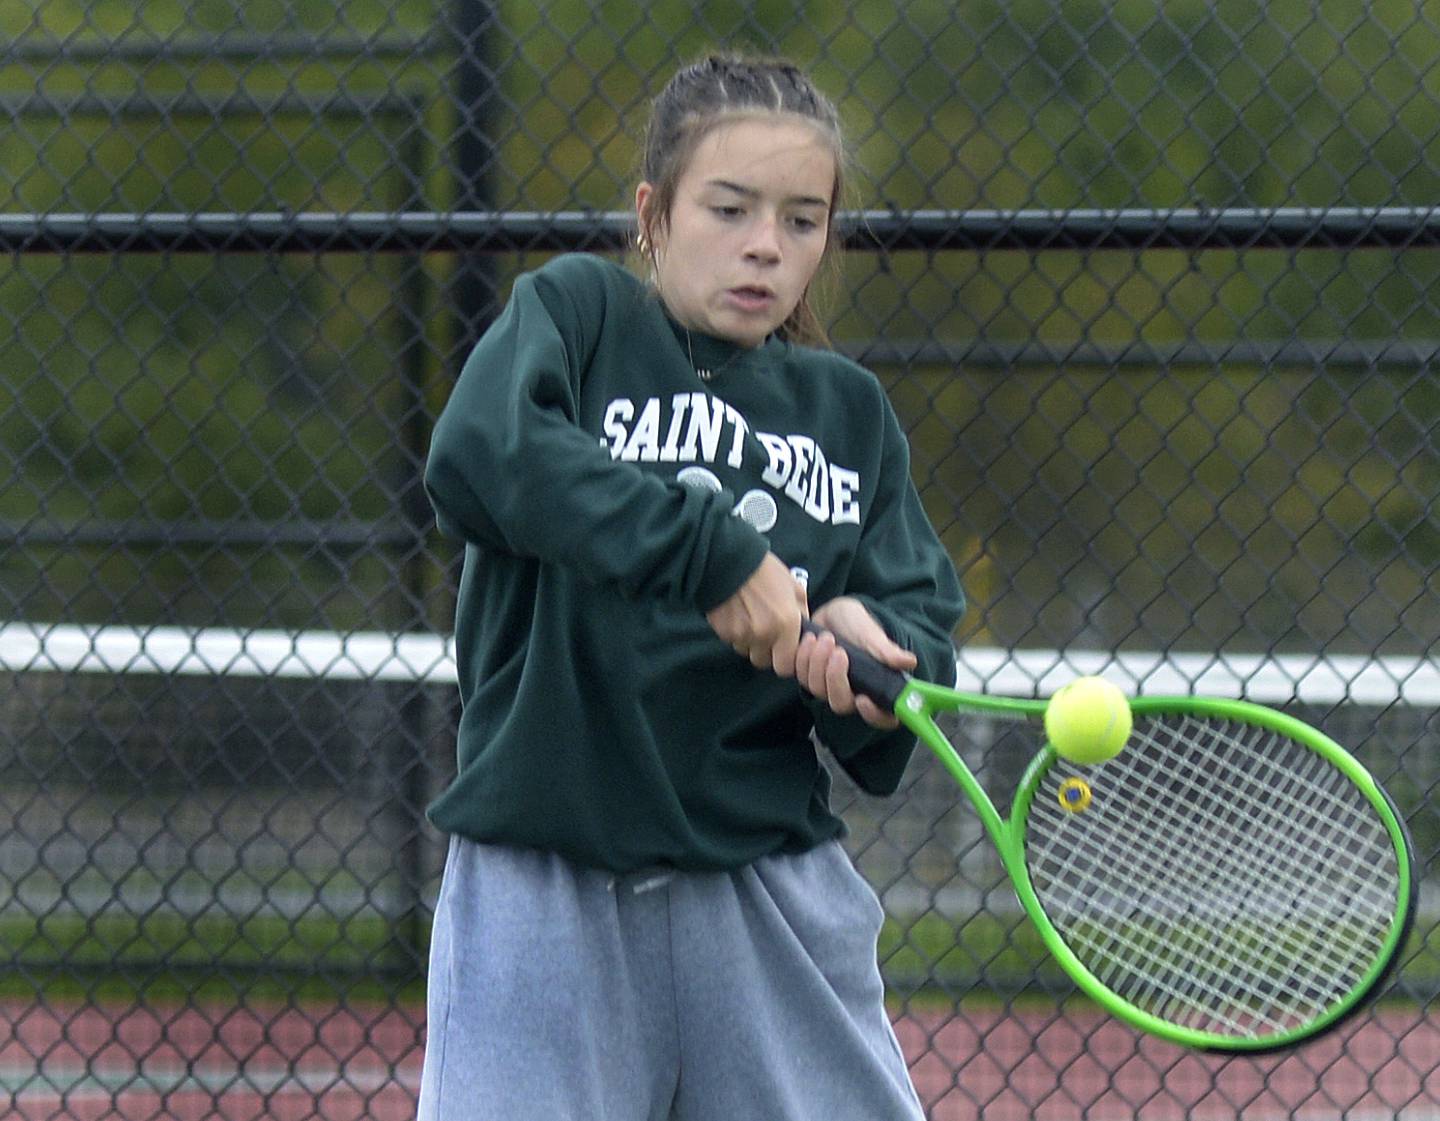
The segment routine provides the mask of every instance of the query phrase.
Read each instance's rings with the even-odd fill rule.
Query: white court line
[[[456,679],[454,636],[417,632],[350,632],[23,623],[0,625],[0,671],[22,672],[163,674],[453,683]],[[1327,654],[1164,653],[1139,651],[1109,652],[1090,649],[1016,650],[968,645],[959,651],[956,682],[962,690],[1009,696],[1047,696],[1076,675],[1099,673],[1134,694],[1201,694],[1271,703],[1440,705],[1440,663],[1428,657]]]

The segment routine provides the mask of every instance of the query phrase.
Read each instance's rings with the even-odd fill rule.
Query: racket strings
[[[1195,895],[1192,910],[1205,916],[1212,930],[1216,922],[1234,930],[1255,903],[1255,883],[1244,878],[1245,867],[1238,857],[1252,855],[1236,846],[1236,837],[1218,838],[1214,828],[1200,836],[1214,843],[1195,852],[1196,840],[1189,841],[1196,875],[1205,877],[1211,896]],[[1282,940],[1252,937],[1238,945],[1207,939],[1196,939],[1204,948],[1194,964],[1213,971],[1223,967],[1231,972],[1232,983],[1261,984],[1282,966],[1286,948]],[[1283,810],[1245,820],[1234,814],[1232,825],[1240,824],[1272,846],[1284,840],[1303,851],[1305,834],[1299,832],[1311,827],[1288,796],[1284,780],[1279,785],[1259,784],[1275,793],[1273,804]],[[1333,873],[1335,865],[1317,862],[1299,866],[1310,874],[1293,875],[1290,866],[1268,865],[1267,874],[1274,881],[1267,886],[1273,900],[1289,898],[1291,915],[1302,922],[1313,909],[1312,901],[1322,878],[1316,870],[1328,867]],[[1344,960],[1332,955],[1329,960],[1316,959],[1315,967],[1322,975],[1332,976]],[[1196,820],[1215,817],[1215,806],[1197,801]],[[1321,1008],[1295,1008],[1296,1015],[1316,1014]],[[1256,775],[1249,775],[1246,782],[1253,786]],[[1265,745],[1251,742],[1263,754]],[[1318,917],[1329,919],[1328,911]]]
[[[1234,986],[1262,986],[1282,964],[1285,947],[1254,925],[1241,927],[1252,896],[1245,889],[1241,865],[1232,857],[1241,850],[1215,845],[1208,864],[1196,864],[1194,875],[1205,877],[1211,893],[1166,903],[1171,913],[1182,913],[1186,907],[1203,921],[1174,927],[1165,942],[1145,944],[1133,935],[1136,928],[1127,921],[1094,928],[1084,940],[1095,958],[1096,973],[1113,988],[1125,978],[1124,970],[1146,954],[1163,969],[1151,969],[1134,985],[1129,997],[1168,1019],[1230,1007]],[[1061,876],[1075,879],[1077,859],[1095,865],[1109,860],[1113,874],[1128,878],[1131,892],[1153,901],[1180,880],[1177,869],[1185,862],[1197,861],[1188,821],[1156,813],[1152,835],[1166,838],[1163,844],[1139,859],[1133,849],[1105,850],[1085,842],[1060,867]],[[1227,944],[1210,936],[1216,927],[1250,935]],[[1330,976],[1347,963],[1337,955],[1333,961],[1315,963]],[[1299,902],[1309,888],[1298,882],[1288,885]],[[1230,1018],[1226,1027],[1236,1032],[1245,1026]],[[1318,1015],[1324,1004],[1296,1011]]]
[[[1264,995],[1273,988],[1268,981],[1277,962],[1255,949],[1272,944],[1254,927],[1234,932],[1248,941],[1237,955],[1233,949],[1220,953],[1221,943],[1211,941],[1207,933],[1197,928],[1168,934],[1161,942],[1155,929],[1136,928],[1132,917],[1114,937],[1077,937],[1072,933],[1070,937],[1107,985],[1122,992],[1130,1001],[1170,1021],[1208,1026],[1208,1020],[1219,1020],[1228,1031],[1243,1033],[1251,1028],[1236,1017],[1242,1012],[1254,1016],[1234,995],[1237,984]],[[1302,1022],[1325,1008],[1324,993],[1317,993],[1306,1008],[1292,1002],[1291,1010]]]
[[[1243,894],[1221,890],[1209,898],[1190,897],[1189,905],[1205,922],[1175,926],[1165,941],[1156,943],[1152,929],[1135,925],[1136,912],[1117,915],[1107,911],[1105,924],[1071,936],[1101,980],[1114,989],[1131,982],[1127,998],[1172,1021],[1188,1013],[1229,1006],[1229,992],[1217,979],[1222,947],[1208,936],[1216,925],[1236,923],[1246,901]],[[1189,856],[1190,836],[1173,822],[1162,846],[1139,861],[1133,849],[1106,850],[1084,842],[1059,866],[1060,877],[1076,883],[1080,865],[1111,862],[1111,876],[1125,876],[1134,895],[1154,901],[1170,891],[1176,878],[1175,868]],[[1228,963],[1232,974],[1240,969],[1255,977],[1264,977],[1270,969],[1263,947],[1267,944],[1257,940],[1251,945],[1232,947]],[[1214,885],[1225,885],[1228,870],[1220,866],[1207,871]],[[1148,958],[1152,966],[1145,974],[1133,974],[1134,962]],[[1183,913],[1184,902],[1165,904],[1172,912]],[[1241,1028],[1237,1021],[1226,1021],[1232,1031]]]
[[[1233,890],[1233,885],[1244,883],[1236,876],[1241,870],[1235,861],[1225,859],[1228,852],[1232,857],[1237,850],[1226,847],[1234,843],[1232,839],[1214,847],[1208,863],[1202,859],[1203,855],[1192,854],[1191,858],[1207,878],[1210,886],[1216,889],[1210,898],[1198,897],[1200,903],[1210,903],[1209,907],[1196,905],[1191,908],[1198,913],[1207,913],[1210,921],[1235,922],[1241,916],[1253,893]],[[1248,965],[1252,970],[1258,968],[1262,974],[1271,968],[1275,960],[1276,944],[1268,939],[1243,948],[1250,952],[1241,955],[1241,960],[1228,962],[1231,968]],[[1288,891],[1293,899],[1292,910],[1304,911],[1303,901],[1312,893],[1319,876],[1312,874],[1308,880],[1292,880],[1276,889]],[[1223,962],[1223,944],[1196,939],[1208,948],[1200,964]],[[1277,814],[1282,829],[1288,829],[1293,824]],[[1201,805],[1198,812],[1212,814],[1213,807]],[[1273,840],[1274,821],[1263,824],[1271,830]]]
[[[1026,847],[1031,879],[1045,911],[1082,963],[1117,995],[1155,1016],[1198,1030],[1253,1037],[1312,1021],[1362,982],[1381,951],[1395,915],[1400,871],[1387,830],[1363,794],[1324,757],[1265,728],[1172,715],[1140,722],[1128,749],[1113,761],[1081,771],[1057,763],[1045,777],[1028,814]],[[1060,804],[1059,785],[1080,775],[1094,788],[1093,804],[1074,814]]]
[[[1341,791],[1349,788],[1342,776],[1317,755],[1306,752],[1304,772],[1271,766],[1254,774],[1234,775],[1231,783],[1223,787],[1196,768],[1194,759],[1176,755],[1178,766],[1187,773],[1193,788],[1210,788],[1208,800],[1197,799],[1190,812],[1165,819],[1165,803],[1154,770],[1138,788],[1148,800],[1146,804],[1161,810],[1156,824],[1180,829],[1203,823],[1206,832],[1198,836],[1186,835],[1180,840],[1188,853],[1199,849],[1216,872],[1233,871],[1234,879],[1216,878],[1214,896],[1196,896],[1192,905],[1200,909],[1210,904],[1221,917],[1242,907],[1249,897],[1244,891],[1255,886],[1255,877],[1243,875],[1259,851],[1271,856],[1282,840],[1288,842],[1287,853],[1305,858],[1299,861],[1270,860],[1266,866],[1267,886],[1274,892],[1289,891],[1296,904],[1312,899],[1315,887],[1324,888],[1322,899],[1329,898],[1329,886],[1321,881],[1322,871],[1331,874],[1347,864],[1358,889],[1365,890],[1369,870],[1337,848],[1324,849],[1327,842],[1340,838],[1365,840],[1358,855],[1366,855],[1374,843],[1383,839],[1383,829],[1366,804],[1342,800],[1323,780],[1339,781]],[[1253,751],[1256,761],[1266,763],[1277,746],[1287,742],[1261,729],[1250,729],[1254,740],[1233,739]],[[1254,838],[1247,846],[1239,843],[1246,833]],[[1222,822],[1226,828],[1225,835],[1218,835]]]

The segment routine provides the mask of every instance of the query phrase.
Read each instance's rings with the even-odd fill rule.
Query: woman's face
[[[654,187],[643,182],[636,191],[637,210],[653,244],[657,288],[671,315],[685,327],[747,347],[757,346],[789,317],[807,290],[825,251],[837,171],[834,153],[820,132],[802,120],[749,118],[718,125],[702,138],[678,182],[668,221],[644,223]]]

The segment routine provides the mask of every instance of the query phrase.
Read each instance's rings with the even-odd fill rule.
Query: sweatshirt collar
[[[708,381],[750,366],[756,358],[784,345],[773,333],[756,347],[743,347],[731,341],[684,327],[666,309],[665,316],[681,349],[702,381]]]

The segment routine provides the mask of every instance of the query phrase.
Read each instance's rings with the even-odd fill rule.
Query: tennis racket
[[[1121,1021],[1179,1044],[1212,1050],[1257,1052],[1287,1047],[1333,1027],[1364,1005],[1396,963],[1415,912],[1417,884],[1411,842],[1393,802],[1361,764],[1328,736],[1281,712],[1246,702],[1197,697],[1138,697],[1130,701],[1135,730],[1119,756],[1091,767],[1067,763],[1046,743],[1039,748],[1021,780],[1005,820],[935,722],[938,714],[950,711],[1041,722],[1047,701],[966,693],[910,678],[844,642],[852,687],[891,711],[932,750],[971,800],[996,847],[1021,903],[1049,951],[1085,993]]]

